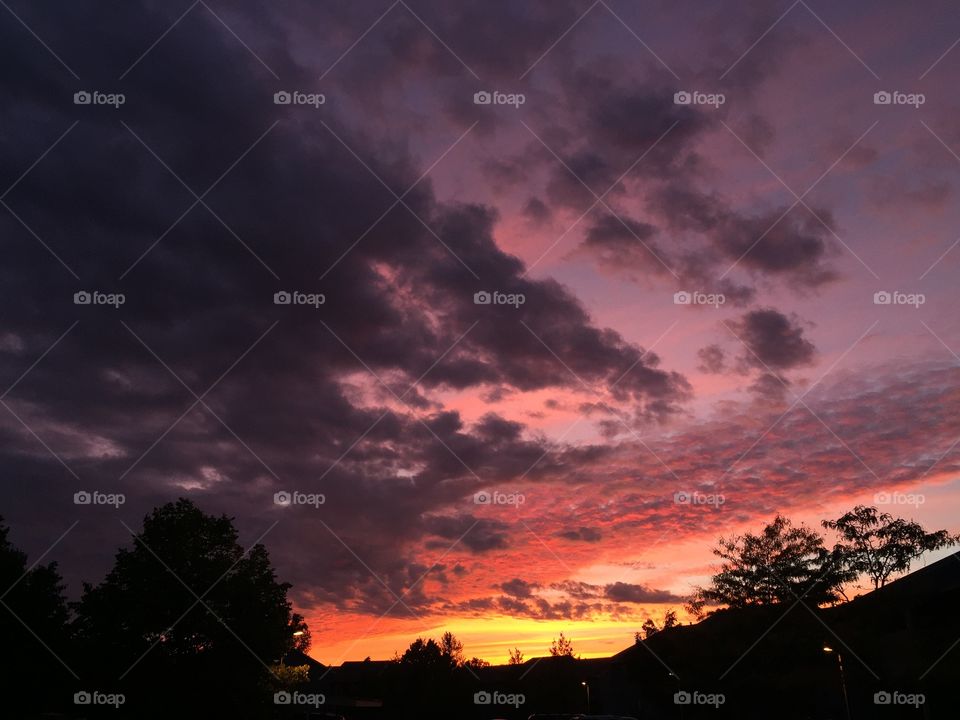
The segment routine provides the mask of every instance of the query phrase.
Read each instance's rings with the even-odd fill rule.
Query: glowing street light
[[[587,708],[587,712],[589,713],[591,708],[590,691],[590,686],[586,681],[582,681],[581,684],[586,690]]]
[[[824,643],[823,651],[828,654],[836,654],[839,670],[845,706],[846,712],[847,720],[851,720],[851,716],[844,671],[841,654],[836,650]]]
[[[681,688],[680,683],[680,679],[678,675],[672,671],[668,671],[668,676],[673,678],[677,683],[677,687],[678,693]],[[684,715],[683,710],[683,704],[677,704],[680,720],[683,720]]]

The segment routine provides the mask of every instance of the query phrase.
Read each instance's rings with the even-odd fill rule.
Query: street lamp
[[[822,649],[826,654],[835,654],[837,658],[846,712],[847,720],[851,720],[851,716],[844,671],[841,654],[828,645],[825,644]]]
[[[590,713],[591,709],[590,690],[590,686],[586,681],[582,681],[581,684],[586,690],[587,708],[587,713]]]
[[[673,678],[677,683],[677,689],[679,693],[681,688],[680,683],[680,678],[673,671],[669,671],[668,676]],[[678,704],[677,706],[679,713],[680,720],[683,720],[684,715],[683,710],[683,704]]]

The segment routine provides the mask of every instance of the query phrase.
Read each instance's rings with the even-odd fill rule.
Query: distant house
[[[301,666],[305,665],[309,666],[309,672],[311,680],[318,678],[324,673],[327,667],[299,650],[292,650],[282,657],[281,663],[288,666]]]
[[[316,675],[311,669],[311,687],[324,694],[326,698],[326,710],[331,711],[342,712],[351,718],[376,717],[384,704],[383,695],[389,669],[396,666],[393,661],[375,661],[370,659],[363,661],[347,661],[337,667],[326,668]]]

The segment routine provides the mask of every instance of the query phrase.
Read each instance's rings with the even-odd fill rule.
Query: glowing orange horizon
[[[416,618],[409,614],[380,618],[358,614],[339,614],[305,610],[313,633],[313,646],[309,654],[324,665],[338,665],[345,661],[386,660],[400,654],[418,637],[438,639],[446,630],[454,633],[463,644],[466,658],[476,657],[494,664],[506,664],[511,649],[518,648],[527,659],[548,655],[551,642],[562,633],[573,642],[575,655],[584,658],[606,657],[618,653],[631,645],[645,618],[649,617],[659,624],[667,610],[675,610],[682,625],[697,620],[682,608],[683,602],[635,604],[630,619],[601,615],[581,620],[520,618],[499,614],[492,617],[454,617],[444,616]],[[662,571],[675,568],[679,580],[670,587],[678,595],[688,594],[693,586],[707,581],[714,558],[710,552],[717,538],[709,534],[680,539],[676,544],[635,552],[645,564]],[[913,511],[899,507],[899,514],[911,516],[932,527],[951,527],[950,502],[936,502],[937,498],[960,495],[960,479],[946,473],[931,476],[912,490],[931,498]],[[816,507],[783,509],[795,522],[818,528],[821,519],[838,515],[856,504],[872,504],[873,497],[862,493],[832,497],[828,503]],[[579,568],[575,579],[589,582],[616,581],[624,576],[603,563]],[[772,510],[767,517],[746,520],[729,531],[755,530],[774,515]],[[912,569],[921,568],[928,559],[921,559]],[[887,508],[891,512],[898,515],[898,508]],[[645,545],[640,539],[637,544],[640,549]],[[622,548],[625,558],[629,548]],[[681,565],[676,555],[684,557]],[[560,571],[558,577],[569,578]]]

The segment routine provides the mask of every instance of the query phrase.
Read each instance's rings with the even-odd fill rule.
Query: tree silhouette
[[[508,664],[513,665],[521,665],[524,661],[524,655],[517,647],[509,651],[509,657]]]
[[[71,680],[71,671],[57,661],[67,662],[71,667],[75,664],[69,653],[68,610],[63,594],[63,584],[55,563],[28,567],[26,554],[13,546],[8,539],[9,531],[0,518],[0,625],[0,636],[3,640],[3,650],[8,659],[3,672],[5,684],[11,691],[4,693],[4,710],[14,716],[28,708],[35,712],[57,695],[65,696]]]
[[[439,643],[441,651],[450,661],[453,666],[461,666],[464,664],[463,645],[451,632],[448,631],[443,634]]]
[[[815,531],[804,526],[794,527],[788,519],[779,515],[758,534],[748,533],[728,539],[720,538],[713,553],[723,560],[719,572],[712,577],[712,584],[707,588],[698,588],[695,593],[697,601],[741,607],[796,601],[800,599],[813,606],[839,601],[841,585],[853,577],[837,552],[832,553],[824,547],[823,537]]]
[[[399,659],[401,664],[412,669],[425,671],[441,669],[446,670],[454,666],[449,655],[446,655],[440,645],[432,639],[416,638]]]
[[[462,663],[462,644],[449,632],[444,634],[439,642],[432,639],[416,638],[399,658],[398,662],[397,711],[404,717],[434,717],[425,713],[427,708],[448,708],[456,706],[461,698],[469,695],[465,682],[470,680],[470,673],[478,667],[476,659],[466,663]]]
[[[145,518],[142,531],[134,536],[132,548],[120,548],[113,568],[98,586],[85,585],[77,610],[76,628],[83,648],[101,682],[114,683],[122,677],[133,702],[144,702],[137,710],[140,715],[160,715],[186,702],[191,707],[239,708],[249,715],[273,700],[269,691],[281,681],[268,668],[292,649],[307,649],[310,634],[302,618],[293,612],[286,595],[290,584],[278,582],[265,547],[258,545],[244,552],[230,517],[206,515],[189,500],[181,499],[158,508]]]
[[[918,523],[894,517],[887,513],[879,513],[878,508],[859,505],[838,519],[823,521],[823,526],[838,532],[841,539],[836,548],[845,566],[858,576],[865,574],[869,577],[875,589],[883,587],[891,576],[909,570],[912,561],[925,552],[955,545],[959,538],[950,535],[945,529],[929,533]]]
[[[439,641],[431,639],[417,638],[399,658],[400,663],[410,668],[425,670],[442,669],[446,670],[465,666],[469,664],[464,658],[462,642],[458,640],[453,633],[448,631],[444,633]]]
[[[651,618],[647,618],[641,626],[641,632],[635,633],[635,638],[638,643],[642,639],[646,639],[651,637],[659,631],[659,629],[656,624]]]
[[[572,641],[566,638],[562,632],[561,632],[558,639],[553,640],[549,649],[550,655],[556,657],[573,657],[573,650]]]
[[[652,618],[646,619],[641,627],[641,632],[635,633],[635,641],[639,642],[643,639],[647,639],[661,630],[672,628],[679,624],[677,617],[676,611],[671,609],[664,614],[663,624],[660,628]]]

